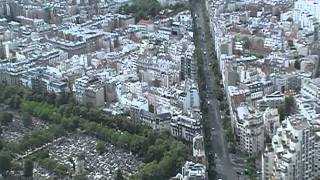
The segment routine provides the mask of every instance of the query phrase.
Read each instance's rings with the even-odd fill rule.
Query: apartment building
[[[274,108],[267,108],[263,113],[264,128],[265,134],[268,138],[272,138],[273,135],[275,131],[280,125],[280,121],[279,117],[278,110]]]
[[[164,131],[169,131],[170,129],[170,125],[172,117],[171,113],[165,113],[157,114],[152,112],[146,111],[148,110],[141,109],[138,107],[132,106],[130,109],[130,114],[133,119],[138,122],[145,125],[150,127],[155,130]]]
[[[174,116],[172,117],[171,128],[171,134],[176,137],[184,140],[190,142],[192,142],[194,137],[198,134],[201,134],[201,125],[200,120],[199,118],[185,115],[177,115],[179,116]]]
[[[270,148],[265,151],[262,157],[262,164],[263,168],[262,177],[265,179],[288,180],[294,180],[313,179],[315,178],[315,174],[313,170],[315,165],[314,161],[315,153],[315,134],[312,125],[308,122],[306,118],[299,114],[297,115],[293,115],[288,117],[282,122],[281,126],[277,129],[275,134],[272,139],[272,143]]]
[[[186,161],[182,168],[182,172],[177,174],[176,177],[172,178],[174,180],[207,180],[208,178],[208,176],[206,170],[206,166],[202,164],[198,163],[195,163],[191,161]]]
[[[255,155],[262,151],[264,148],[264,125],[262,113],[254,109],[247,104],[243,103],[236,109],[235,116],[236,119],[235,130],[237,138],[239,141],[239,146],[242,151],[249,154],[251,157],[251,155]]]
[[[312,99],[316,100],[319,105],[320,103],[320,78],[316,78],[316,79],[305,80],[302,82],[301,93],[303,96],[310,97]]]
[[[189,78],[190,79],[196,79],[197,71],[197,67],[195,59],[194,61],[193,53],[195,49],[195,47],[193,44],[188,46],[186,51],[184,55],[181,58],[181,79],[184,80]]]

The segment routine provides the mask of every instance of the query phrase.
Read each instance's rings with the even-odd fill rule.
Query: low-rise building
[[[183,167],[182,168],[182,172],[176,175],[177,176],[170,179],[177,180],[206,180],[208,179],[206,170],[206,166],[202,164],[195,163],[190,161],[186,161]]]

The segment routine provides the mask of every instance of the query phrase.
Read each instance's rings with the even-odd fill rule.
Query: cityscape
[[[318,180],[320,176],[320,0],[0,0],[0,180],[206,180]]]

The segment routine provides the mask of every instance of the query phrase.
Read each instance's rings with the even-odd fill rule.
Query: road
[[[212,138],[213,150],[209,153],[214,153],[217,155],[216,162],[216,169],[218,173],[218,179],[227,180],[237,180],[238,178],[236,171],[234,169],[229,156],[227,145],[227,143],[224,136],[224,132],[221,124],[220,117],[220,110],[218,106],[218,102],[214,94],[212,93],[214,88],[214,75],[209,65],[209,58],[208,53],[203,52],[208,52],[209,47],[207,45],[206,41],[207,37],[205,29],[210,27],[205,27],[205,20],[202,12],[206,9],[202,7],[201,0],[191,0],[191,6],[193,13],[197,15],[196,22],[195,22],[198,28],[200,37],[200,46],[202,53],[203,64],[204,64],[202,71],[204,71],[205,77],[205,81],[208,100],[208,116],[210,124],[210,129],[214,128],[214,132]]]

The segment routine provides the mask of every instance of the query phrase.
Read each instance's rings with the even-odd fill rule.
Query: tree
[[[81,175],[77,175],[72,178],[74,180],[87,180],[88,179],[85,174],[79,174]]]
[[[21,101],[21,100],[20,96],[16,95],[13,95],[15,96],[8,98],[10,99],[7,99],[6,103],[12,108],[17,109],[19,108]]]
[[[48,104],[55,104],[56,100],[56,94],[53,92],[51,92],[46,95],[46,100]]]
[[[27,113],[23,113],[22,116],[22,121],[24,126],[26,127],[30,127],[32,124],[32,118],[30,114],[26,112]]]
[[[295,106],[294,97],[290,96],[288,97],[286,97],[284,103],[279,106],[278,108],[278,112],[280,120],[280,122],[282,121],[294,111]]]
[[[1,175],[6,176],[8,172],[11,168],[12,164],[11,163],[11,157],[9,153],[4,151],[3,151],[1,152],[0,153],[0,174],[3,174]]]
[[[47,129],[37,130],[25,136],[18,142],[5,144],[6,148],[10,149],[14,153],[20,154],[24,152],[28,149],[39,147],[53,140],[66,134],[66,130],[80,127],[84,131],[88,134],[96,137],[104,142],[107,141],[128,149],[145,159],[148,152],[154,158],[151,147],[161,150],[157,160],[150,160],[139,174],[140,179],[152,179],[157,180],[168,179],[173,176],[187,158],[187,149],[185,145],[166,134],[158,132],[154,132],[145,126],[136,124],[124,116],[113,116],[106,114],[99,110],[92,108],[80,110],[80,106],[70,101],[66,104],[61,105],[57,107],[47,104],[46,99],[43,95],[37,95],[37,93],[27,95],[25,94],[19,94],[20,98],[24,98],[18,108],[23,112],[29,112],[32,116],[42,118],[52,124]],[[43,153],[36,153],[39,165],[61,177],[68,175],[68,167],[58,163],[56,160],[50,158],[47,152]],[[0,156],[0,173],[6,175],[8,170],[12,169],[10,153]],[[3,87],[0,86],[0,101],[9,99],[20,92],[13,88]],[[0,112],[0,120],[4,117]]]
[[[294,97],[292,96],[287,97],[285,99],[285,104],[284,102],[286,113],[287,111],[287,115],[288,115],[293,112],[295,103],[294,102]]]
[[[34,166],[32,161],[29,159],[28,159],[24,161],[23,169],[23,173],[24,177],[32,177],[33,175],[33,170]]]
[[[101,142],[102,141],[99,141],[96,146],[96,149],[99,154],[101,154],[105,152],[106,150],[106,148],[105,143]]]
[[[255,179],[256,175],[257,175],[256,172],[255,159],[257,158],[253,157],[251,157],[246,160],[245,169],[245,174],[249,176],[249,179]]]
[[[122,171],[118,168],[116,173],[115,180],[124,180],[124,178],[122,174]]]
[[[146,18],[155,17],[162,8],[161,7],[160,3],[156,0],[134,0],[131,5],[125,5],[119,8],[120,12],[121,13],[130,14],[132,13],[135,18],[137,22],[141,19]]]
[[[218,101],[223,101],[224,96],[223,93],[223,92],[219,87],[215,86],[214,91],[215,94]]]
[[[1,125],[8,125],[11,121],[12,123],[13,117],[14,116],[10,113],[6,112],[2,112],[0,115],[0,121]]]
[[[285,118],[285,110],[284,105],[280,105],[278,108],[278,112],[280,121],[281,123]]]

